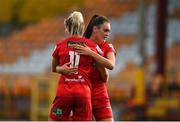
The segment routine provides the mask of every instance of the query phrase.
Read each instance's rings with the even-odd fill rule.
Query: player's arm
[[[69,74],[76,73],[77,72],[77,68],[73,68],[69,67],[70,63],[69,62],[64,64],[65,65],[59,66],[59,59],[57,58],[53,58],[52,63],[52,72],[55,72],[61,74]]]
[[[56,68],[59,64],[59,59],[58,58],[54,58],[53,56],[52,63],[52,72],[57,72],[56,69]]]
[[[109,74],[108,70],[99,63],[97,63],[97,67],[100,72],[101,76],[106,83],[109,79]],[[106,56],[108,60],[112,60],[110,61],[115,62],[115,57],[114,52],[108,52]]]
[[[109,73],[107,69],[101,65],[102,64],[97,63],[97,67],[103,80],[103,81],[108,82],[109,78]]]
[[[114,67],[115,66],[115,58],[114,59],[112,55],[114,55],[114,53],[112,53],[112,55],[110,55],[111,56],[110,59],[105,58],[104,57],[94,52],[93,50],[91,55],[100,64],[106,68],[112,70]],[[115,57],[115,56],[114,57]]]
[[[77,45],[76,48],[77,49],[76,52],[78,52],[79,55],[86,55],[90,56],[94,58],[96,62],[100,64],[104,67],[111,70],[114,68],[115,64],[115,56],[114,52],[110,52],[107,54],[107,58],[105,58],[92,50],[87,46],[85,46]]]
[[[68,65],[70,65],[69,61],[68,63],[63,64],[65,65],[60,66],[56,66],[56,72],[60,74],[73,74],[77,72],[79,70],[76,68],[72,68]]]

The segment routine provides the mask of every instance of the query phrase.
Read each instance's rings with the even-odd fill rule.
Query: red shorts
[[[53,120],[69,120],[70,113],[72,110],[73,116],[73,120],[92,120],[92,112],[91,95],[91,91],[90,87],[86,84],[78,82],[70,82],[64,83],[59,82],[57,93],[56,97],[53,103],[50,113],[50,118]]]
[[[60,97],[56,97],[54,100],[54,101],[51,108],[49,116],[52,120],[57,120],[55,121],[62,120],[68,120],[69,118],[70,113],[72,106],[72,102],[71,104],[72,98],[67,98],[63,97],[65,98]]]
[[[92,120],[92,112],[91,99],[89,98],[85,98],[81,99],[74,97],[56,97],[52,105],[49,116],[52,120],[60,121],[65,120],[63,121],[68,120],[70,120],[70,114],[71,110],[73,111],[73,118],[71,118],[73,120],[78,120],[76,121],[85,120],[89,121]]]
[[[100,120],[109,118],[113,118],[113,114],[109,98],[107,92],[106,86],[104,85],[100,86],[99,86],[92,89],[92,108],[93,114],[95,118],[95,119],[100,121]]]
[[[103,119],[112,118],[113,118],[113,114],[109,99],[105,98],[104,99],[100,98],[102,99],[96,99],[92,100],[92,108],[93,114],[96,120],[99,121]]]

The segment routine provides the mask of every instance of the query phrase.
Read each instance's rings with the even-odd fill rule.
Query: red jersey
[[[82,45],[85,44],[89,47],[96,52],[97,52],[96,48],[97,46],[95,43],[85,38],[76,36],[72,36],[60,41],[57,44],[55,49],[52,55],[54,58],[58,58],[59,60],[59,64],[60,66],[66,63],[71,62],[70,67],[77,67],[78,69],[78,73],[69,75],[65,74],[62,74],[60,78],[58,87],[57,96],[61,96],[62,95],[62,91],[64,90],[74,94],[75,95],[83,91],[84,87],[86,86],[91,87],[90,76],[92,75],[93,67],[93,61],[94,61],[92,57],[83,55],[78,55],[75,48],[74,49],[74,44],[78,44]],[[74,88],[73,90],[71,86],[75,84],[79,86],[75,87]],[[88,92],[87,94],[89,94]],[[82,87],[82,90],[81,89]]]
[[[96,97],[94,98],[108,97],[107,90],[105,85],[105,81],[103,81],[103,80],[98,69],[95,67],[94,66],[93,74],[91,78],[92,80],[92,98]],[[108,57],[106,57],[108,52],[112,52],[116,53],[115,52],[113,45],[110,43],[105,41],[103,42],[99,45],[99,46],[101,50],[100,54],[104,57],[106,58]]]

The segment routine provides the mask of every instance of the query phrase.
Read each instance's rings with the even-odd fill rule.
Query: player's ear
[[[98,27],[96,26],[93,27],[93,32],[97,32],[98,31]]]

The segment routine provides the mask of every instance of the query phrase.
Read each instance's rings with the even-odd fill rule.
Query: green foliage
[[[0,6],[0,22],[11,22],[15,20],[19,22],[27,23],[31,22],[35,22],[43,19],[50,18],[61,15],[65,13],[75,7],[75,8],[79,9],[83,4],[84,3],[83,0],[2,0]]]

